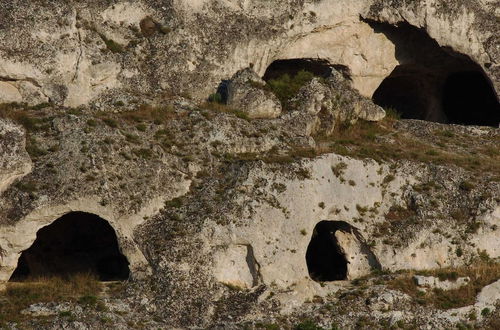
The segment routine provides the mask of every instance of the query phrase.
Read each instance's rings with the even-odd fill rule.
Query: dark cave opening
[[[115,231],[107,221],[94,214],[79,212],[71,212],[59,218],[49,225],[40,229],[32,246],[23,252],[19,258],[18,265],[9,281],[23,281],[46,277],[55,276],[65,278],[69,276],[81,273],[90,273],[95,275],[102,281],[127,280],[130,273],[126,257],[120,252]]]
[[[443,110],[447,117],[450,123],[499,127],[500,119],[500,104],[491,85],[481,72],[473,71],[463,71],[450,74],[446,79],[443,90],[443,97],[442,102]]]
[[[288,59],[286,60],[277,60],[271,63],[268,67],[263,77],[263,80],[268,81],[273,79],[277,79],[286,74],[292,77],[296,76],[298,72],[303,71],[311,72],[314,76],[326,78],[331,74],[332,70],[335,66],[331,64],[327,61],[319,59]]]
[[[306,261],[310,277],[315,281],[322,282],[329,281],[347,280],[347,260],[335,236],[336,230],[348,230],[349,226],[346,222],[340,221],[320,221],[315,227],[306,254]]]
[[[376,32],[385,34],[396,46],[396,57],[400,63],[386,79],[385,78],[373,95],[373,102],[385,108],[392,108],[398,112],[403,119],[417,119],[442,123],[469,125],[477,125],[498,127],[500,120],[500,104],[491,83],[481,67],[467,56],[441,46],[424,31],[407,24],[401,24],[396,27],[380,23],[368,22]]]

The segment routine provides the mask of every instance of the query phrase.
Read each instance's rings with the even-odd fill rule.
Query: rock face
[[[395,28],[401,21],[423,30],[430,40],[434,39],[439,47],[444,47],[471,59],[491,80],[498,93],[499,89],[498,27],[494,4],[478,2],[470,3],[461,2],[450,5],[444,0],[413,1],[412,3],[362,0],[336,2],[318,1],[305,3],[285,0],[269,2],[252,1],[241,3],[210,1],[133,1],[110,3],[103,0],[88,7],[85,1],[67,3],[60,1],[47,6],[16,0],[8,0],[0,8],[0,13],[5,23],[1,33],[0,96],[3,102],[27,102],[33,104],[48,101],[69,106],[92,104],[99,107],[113,103],[118,94],[128,102],[153,100],[162,92],[185,92],[198,99],[204,99],[215,90],[221,80],[228,79],[238,71],[251,66],[261,77],[272,62],[279,59],[318,58],[348,68],[355,88],[364,96],[371,97],[379,85],[397,66],[412,63],[412,58],[404,55],[406,46],[389,31],[372,26],[370,22],[380,22]],[[140,85],[141,95],[134,93]]]
[[[31,160],[25,149],[25,134],[23,130],[11,122],[0,119],[0,193],[2,192],[17,179],[29,173],[32,168]]]
[[[296,324],[314,322],[324,327],[369,328],[414,325],[424,328],[451,328],[473,320],[478,328],[498,320],[497,300],[500,214],[499,129],[492,127],[463,126],[387,118],[385,109],[371,101],[404,100],[421,119],[446,123],[454,115],[445,109],[443,95],[449,76],[471,72],[486,82],[497,107],[500,88],[498,2],[430,0],[402,1],[368,0],[311,1],[293,0],[260,1],[178,0],[21,1],[7,0],[0,2],[0,104],[0,116],[0,285],[5,285],[18,266],[21,254],[33,245],[40,230],[76,211],[102,218],[115,232],[120,256],[126,258],[131,273],[122,298],[102,300],[108,308],[92,311],[74,301],[33,304],[23,309],[25,315],[46,316],[49,320],[6,321],[9,327],[99,328],[111,320],[117,328],[130,328],[138,314],[151,321],[148,326],[166,328],[294,328]],[[290,101],[291,109],[284,109],[262,80],[273,61],[292,59],[319,61],[333,69],[330,76],[312,78]],[[447,282],[446,287],[468,295],[465,301],[431,296],[440,290],[427,290],[422,299],[414,282],[401,277],[405,272],[466,270],[477,264],[492,272],[472,272],[462,289]],[[226,105],[202,103],[226,81]],[[420,284],[445,288],[433,278],[419,278]],[[486,125],[494,127],[499,114],[493,111]],[[63,318],[68,309],[84,321]],[[329,265],[323,275],[311,264]],[[326,221],[328,230],[318,234],[318,226]],[[10,315],[0,310],[0,323]]]

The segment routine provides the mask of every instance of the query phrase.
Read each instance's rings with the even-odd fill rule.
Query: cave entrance
[[[476,71],[464,71],[452,73],[448,76],[445,82],[443,90],[443,98],[442,102],[443,110],[450,123],[461,124],[467,124],[498,127],[500,120],[500,104],[491,85],[483,73]]]
[[[326,281],[332,281],[347,280],[348,262],[344,252],[338,242],[334,232],[340,229],[345,229],[347,223],[340,221],[320,221],[315,227],[306,254],[306,261],[310,277],[315,281],[323,282]]]
[[[290,77],[294,77],[301,71],[306,71],[312,73],[314,76],[326,78],[331,74],[333,66],[328,61],[319,59],[288,59],[286,60],[277,60],[271,63],[268,67],[263,77],[263,80],[267,81],[275,79],[278,79],[286,74]]]
[[[407,24],[401,24],[396,27],[381,23],[368,22],[376,32],[385,34],[396,45],[396,57],[400,63],[386,79],[385,78],[373,95],[373,102],[385,108],[392,108],[399,112],[403,119],[417,119],[443,123],[467,125],[477,125],[498,127],[500,120],[500,105],[495,91],[489,79],[482,68],[469,57],[441,46],[424,31]]]
[[[18,261],[18,265],[9,281],[24,281],[44,277],[55,276],[65,278],[69,276],[81,273],[90,273],[95,275],[102,281],[126,280],[129,276],[129,264],[125,256],[120,252],[115,231],[107,221],[94,214],[79,212],[71,212],[56,220],[51,224],[40,229],[37,233],[36,238],[31,247],[23,251]]]

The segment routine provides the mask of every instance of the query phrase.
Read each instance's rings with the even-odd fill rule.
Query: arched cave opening
[[[335,66],[329,63],[328,61],[320,59],[305,59],[295,59],[277,60],[271,63],[268,67],[263,77],[263,80],[268,81],[274,79],[278,79],[287,73],[291,77],[296,76],[298,72],[303,71],[311,72],[314,76],[326,78],[331,74],[332,70]]]
[[[80,273],[90,273],[95,275],[102,281],[126,280],[129,276],[129,264],[126,258],[120,251],[115,231],[107,221],[94,214],[79,212],[71,212],[56,220],[51,224],[40,229],[32,246],[23,252],[19,258],[18,265],[9,281],[21,281],[53,276],[65,278]]]
[[[401,24],[396,27],[381,23],[368,22],[376,32],[385,34],[396,45],[396,57],[400,63],[386,79],[385,78],[373,95],[373,102],[385,108],[392,108],[399,112],[403,119],[417,119],[443,123],[470,125],[478,125],[498,127],[500,120],[500,104],[490,81],[480,66],[467,56],[441,46],[424,31],[408,24]]]
[[[335,236],[336,230],[348,230],[349,224],[342,221],[320,221],[315,227],[309,244],[306,253],[306,261],[310,277],[315,281],[323,282],[326,281],[333,281],[346,280],[348,271],[347,266],[348,262],[346,257]]]

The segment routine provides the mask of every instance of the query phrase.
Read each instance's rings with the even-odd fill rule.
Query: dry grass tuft
[[[23,320],[22,310],[36,303],[42,303],[55,301],[59,302],[64,301],[80,301],[83,297],[88,297],[83,300],[97,300],[97,295],[102,291],[102,285],[94,274],[76,274],[65,279],[58,277],[39,278],[24,282],[16,282],[8,283],[5,291],[0,294],[0,326],[8,322],[14,322]]]

